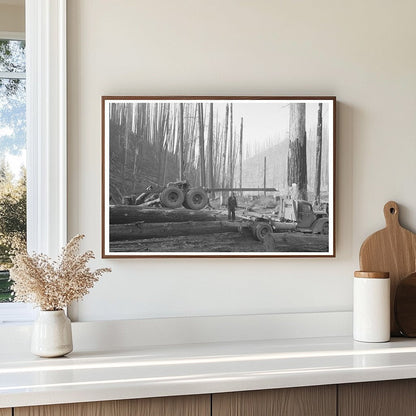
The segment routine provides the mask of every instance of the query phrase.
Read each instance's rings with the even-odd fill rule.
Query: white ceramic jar
[[[390,340],[390,282],[389,273],[385,272],[370,272],[356,271],[354,275],[353,314],[353,336],[356,341],[367,342],[386,342]]]
[[[72,339],[72,333],[71,322],[62,309],[57,311],[40,311],[37,319],[34,323],[32,337],[31,351],[32,353],[41,357],[57,357],[62,356],[71,352],[73,348]]]

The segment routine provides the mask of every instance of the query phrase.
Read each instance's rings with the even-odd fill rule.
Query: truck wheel
[[[191,188],[186,194],[185,198],[186,204],[189,209],[195,210],[199,210],[203,208],[207,205],[208,199],[207,193],[202,189],[200,188]]]
[[[255,238],[259,241],[263,242],[266,235],[273,232],[272,227],[267,223],[262,223],[255,226]]]
[[[325,222],[322,227],[321,232],[321,234],[326,235],[330,234],[329,233],[329,226],[328,222]]]
[[[160,199],[162,206],[169,208],[177,208],[181,206],[184,200],[184,196],[182,191],[178,188],[175,186],[169,186],[162,191],[160,195]]]

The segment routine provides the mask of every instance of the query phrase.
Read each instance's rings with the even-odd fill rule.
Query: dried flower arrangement
[[[15,294],[15,301],[32,303],[38,306],[41,310],[50,311],[60,310],[69,305],[72,301],[80,299],[87,294],[102,274],[112,270],[108,268],[103,268],[92,271],[87,266],[88,261],[94,258],[93,251],[88,251],[79,255],[79,244],[85,235],[76,235],[63,249],[57,261],[54,261],[44,254],[35,254],[29,255],[25,249],[16,253],[12,260],[13,266],[10,272],[10,278],[14,282],[12,288]]]

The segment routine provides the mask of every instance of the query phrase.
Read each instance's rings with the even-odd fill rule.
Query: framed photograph
[[[104,96],[102,100],[102,255],[107,258],[136,257],[335,257],[335,97],[207,97],[203,96],[181,97],[133,97]]]

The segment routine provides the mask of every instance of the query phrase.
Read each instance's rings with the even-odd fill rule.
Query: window
[[[26,102],[26,47],[23,34],[14,33],[0,34],[0,323],[6,322],[27,321],[33,317],[33,312],[30,305],[18,304],[9,304],[12,300],[8,269],[10,265],[10,252],[12,245],[19,240],[25,245],[26,239]]]
[[[0,303],[9,302],[13,299],[10,289],[9,274],[7,270],[10,266],[10,253],[13,245],[18,242],[26,244],[26,70],[25,41],[18,39],[0,39]]]

